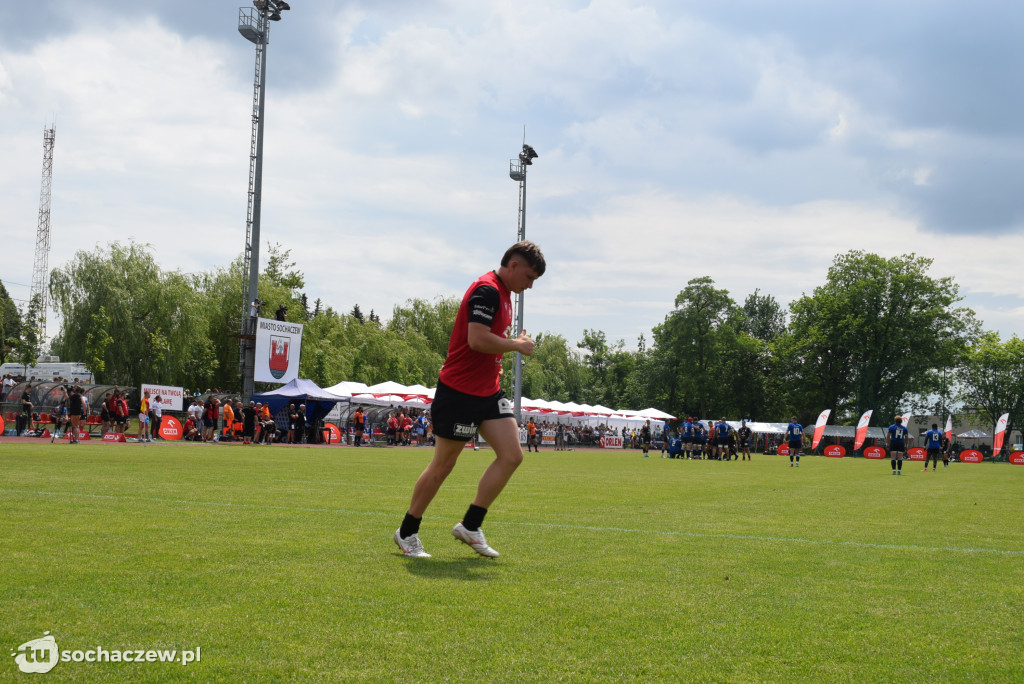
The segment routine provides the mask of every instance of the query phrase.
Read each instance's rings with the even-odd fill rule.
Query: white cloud
[[[901,81],[889,73],[890,53],[854,54],[844,42],[812,51],[798,30],[740,28],[703,8],[617,0],[547,2],[502,0],[492,3],[350,3],[332,13],[329,47],[307,51],[328,61],[297,65],[284,52],[298,24],[280,23],[269,51],[263,212],[264,242],[282,242],[306,275],[308,294],[344,311],[356,303],[385,315],[409,297],[460,296],[468,281],[493,264],[515,234],[517,193],[505,166],[518,149],[523,123],[541,156],[529,174],[527,235],[545,247],[550,271],[527,296],[527,328],[562,332],[572,342],[588,327],[633,341],[665,316],[688,279],[707,274],[739,300],[757,288],[785,303],[821,283],[834,255],[856,247],[891,256],[912,251],[936,258],[934,275],[952,275],[1003,331],[1024,331],[1017,310],[1024,294],[1012,270],[992,266],[991,254],[1016,254],[1023,246],[1017,230],[1001,238],[979,235],[991,222],[978,218],[978,231],[939,238],[934,233],[938,215],[974,216],[993,204],[992,224],[1012,218],[1020,197],[991,182],[994,173],[1013,183],[1020,148],[941,121],[896,117],[888,103]],[[243,250],[253,57],[229,23],[222,40],[183,36],[158,19],[92,25],[38,42],[26,53],[0,47],[0,144],[6,155],[0,167],[0,238],[12,254],[32,254],[44,122],[57,113],[51,264],[60,264],[76,251],[130,236],[153,243],[164,267],[198,271],[227,263]],[[4,279],[29,282],[31,259],[4,268]],[[1009,298],[997,306],[984,297]]]

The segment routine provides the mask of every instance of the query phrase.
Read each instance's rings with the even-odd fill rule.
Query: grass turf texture
[[[420,535],[433,559],[405,559],[391,541],[417,478],[432,453],[427,449],[313,449],[206,445],[0,445],[1,562],[0,629],[7,652],[50,629],[60,649],[203,649],[200,663],[59,663],[48,676],[55,681],[525,681],[1024,681],[1024,529],[1021,525],[1023,469],[1000,464],[958,465],[934,473],[907,462],[903,477],[891,477],[888,461],[807,457],[797,470],[783,457],[756,455],[752,463],[642,459],[637,452],[602,451],[530,454],[484,523],[489,542],[503,554],[497,561],[478,557],[449,533],[466,509],[491,452],[466,452],[425,517]],[[23,678],[12,658],[0,666],[0,680]]]

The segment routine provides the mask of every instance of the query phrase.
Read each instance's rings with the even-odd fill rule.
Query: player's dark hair
[[[538,277],[543,275],[546,269],[546,263],[543,255],[539,247],[531,241],[523,240],[512,245],[505,253],[501,261],[500,265],[504,267],[508,265],[512,258],[518,256],[522,258],[527,264],[531,268],[537,273]]]

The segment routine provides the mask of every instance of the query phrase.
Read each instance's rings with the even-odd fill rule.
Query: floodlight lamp
[[[524,144],[523,147],[523,151],[520,153],[519,157],[522,162],[527,165],[532,165],[532,160],[540,156],[536,152],[531,146]]]
[[[289,4],[283,0],[271,0],[276,6],[279,11],[287,11],[291,9]]]
[[[267,0],[253,0],[253,4],[256,8],[261,10],[265,9],[267,2]]]
[[[268,19],[272,21],[281,21],[281,16],[276,10],[272,10],[267,16]]]

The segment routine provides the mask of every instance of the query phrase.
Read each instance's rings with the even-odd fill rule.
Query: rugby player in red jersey
[[[452,534],[482,556],[497,557],[498,553],[488,545],[480,528],[486,513],[523,459],[512,403],[500,388],[502,354],[516,351],[528,356],[533,352],[534,342],[523,330],[516,339],[507,337],[512,321],[511,295],[531,288],[535,280],[544,274],[546,263],[538,246],[527,240],[513,245],[505,252],[499,269],[485,274],[472,283],[463,297],[450,338],[447,357],[441,369],[431,412],[436,443],[433,459],[416,482],[410,506],[400,527],[394,534],[394,541],[406,556],[429,557],[418,536],[422,516],[452,470],[463,448],[479,431],[494,450],[495,459],[481,477],[475,498],[461,521],[453,529]]]

